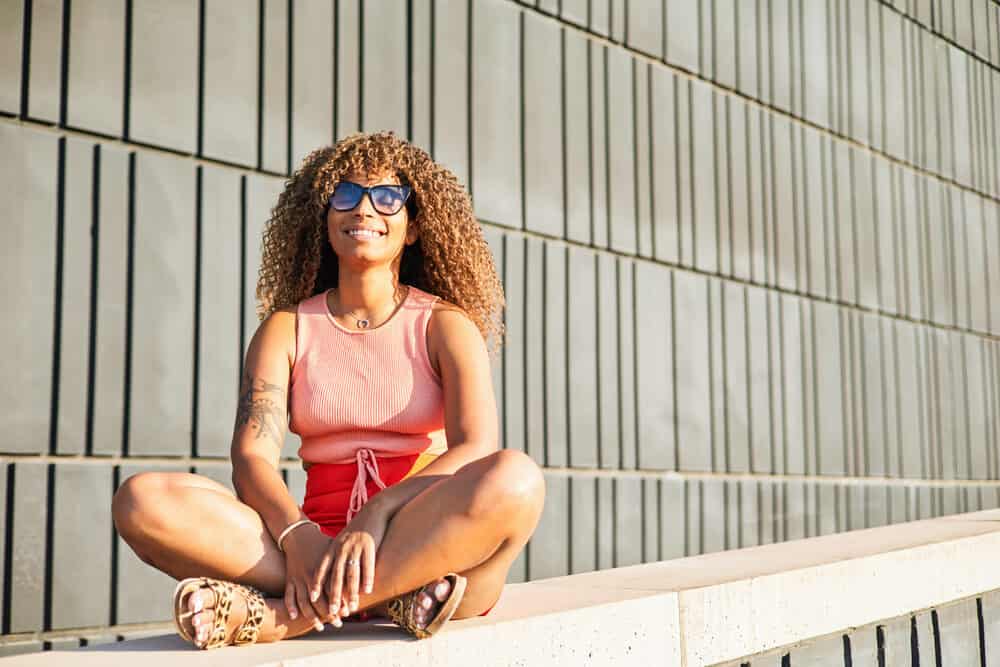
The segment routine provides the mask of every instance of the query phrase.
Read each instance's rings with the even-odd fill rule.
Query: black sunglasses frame
[[[343,212],[352,210],[357,207],[365,196],[368,196],[369,200],[376,211],[383,215],[395,215],[404,207],[412,194],[412,187],[405,185],[384,184],[372,186],[365,186],[349,181],[340,181],[336,186],[328,201],[328,207],[334,210]],[[388,189],[394,192],[402,193],[402,197],[397,208],[391,212],[380,208],[372,194],[372,192],[380,189]],[[336,189],[342,185],[351,185],[358,189],[360,193],[357,198],[350,207],[339,208],[333,205],[333,200],[336,195]]]

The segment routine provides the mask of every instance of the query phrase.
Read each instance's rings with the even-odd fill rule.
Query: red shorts
[[[342,464],[317,463],[308,467],[305,497],[302,509],[309,519],[316,522],[324,534],[334,538],[346,526],[348,509],[353,487],[358,474],[358,466],[354,462]],[[376,457],[381,479],[387,488],[418,472],[435,459],[436,455],[415,454],[395,457]],[[369,500],[383,490],[369,477],[365,483]],[[491,611],[492,607],[480,615],[484,616]]]

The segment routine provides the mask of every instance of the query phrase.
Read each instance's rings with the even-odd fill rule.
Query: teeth
[[[370,230],[357,230],[350,230],[347,232],[352,238],[369,239],[374,239],[380,237],[382,234],[378,232]]]

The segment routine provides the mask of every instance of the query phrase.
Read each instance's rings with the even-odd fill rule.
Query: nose
[[[370,192],[364,192],[358,204],[354,209],[355,215],[363,218],[366,217],[375,217],[377,214],[372,203]]]

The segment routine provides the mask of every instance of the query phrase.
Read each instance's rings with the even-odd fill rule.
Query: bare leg
[[[458,571],[469,579],[467,591],[456,617],[460,618],[481,613],[496,601],[510,566],[534,530],[544,497],[544,486],[539,469],[526,455],[504,450],[470,464],[417,496],[395,515],[379,550],[374,591],[361,597],[361,609],[373,607],[400,594],[428,584],[449,571]],[[114,516],[119,532],[142,559],[174,577],[209,576],[255,586],[270,595],[261,641],[269,641],[308,632],[312,627],[301,618],[290,622],[281,597],[284,591],[284,560],[256,512],[236,499],[227,489],[203,477],[181,473],[148,473],[128,479],[114,498]],[[206,597],[192,597],[191,606],[212,607],[211,593]]]

